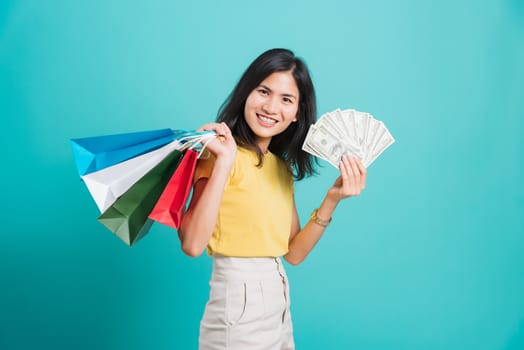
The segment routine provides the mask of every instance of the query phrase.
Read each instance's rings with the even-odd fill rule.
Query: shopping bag
[[[171,152],[168,156],[133,185],[106,210],[98,219],[101,223],[118,236],[122,241],[131,246],[144,236],[148,231],[150,224],[148,221],[148,216],[155,205],[162,192],[182,158],[182,154],[178,149]]]
[[[181,130],[162,129],[158,130],[103,136],[91,137],[71,140],[75,161],[81,178],[87,186],[98,207],[102,213],[98,220],[127,244],[131,246],[146,235],[153,222],[148,217],[181,160],[183,152],[190,150],[198,151],[200,156],[206,147],[217,135],[214,131]]]
[[[182,212],[188,199],[191,188],[193,176],[197,160],[197,153],[192,150],[187,150],[184,155],[180,164],[169,181],[148,218],[177,229],[180,227]]]
[[[165,129],[101,136],[72,139],[71,144],[77,167],[78,172],[80,176],[102,169],[158,148],[174,140],[177,135],[173,130],[167,128]]]
[[[135,183],[170,154],[173,150],[182,148],[182,144],[176,140],[156,150],[144,154],[109,167],[88,174],[81,177],[98,207],[102,214],[108,208]]]

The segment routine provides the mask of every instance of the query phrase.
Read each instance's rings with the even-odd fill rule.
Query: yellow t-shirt
[[[269,152],[265,154],[262,167],[257,167],[258,159],[256,153],[238,146],[237,156],[225,186],[225,191],[220,206],[216,226],[207,247],[210,255],[216,253],[227,256],[246,257],[275,257],[284,255],[288,250],[288,243],[291,229],[293,204],[293,177],[289,168],[286,163],[275,155]],[[214,157],[207,159],[200,159],[197,164],[194,181],[204,177],[209,177],[214,163]],[[203,196],[200,200],[206,200]]]

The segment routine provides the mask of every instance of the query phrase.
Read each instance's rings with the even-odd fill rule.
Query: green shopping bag
[[[99,221],[128,245],[131,246],[147,234],[152,222],[148,217],[177,167],[182,157],[182,151],[176,150],[172,152],[134,184],[105,211],[98,219]]]

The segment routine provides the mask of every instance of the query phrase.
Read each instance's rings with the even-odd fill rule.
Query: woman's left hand
[[[354,196],[357,196],[365,189],[367,172],[365,168],[358,159],[344,155],[339,165],[340,175],[336,180],[332,187],[328,191],[328,196],[338,201],[342,199]]]

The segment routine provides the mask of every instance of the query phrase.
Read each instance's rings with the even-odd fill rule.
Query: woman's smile
[[[278,121],[272,118],[271,118],[259,113],[257,113],[257,116],[259,121],[262,126],[271,127],[275,125]]]

